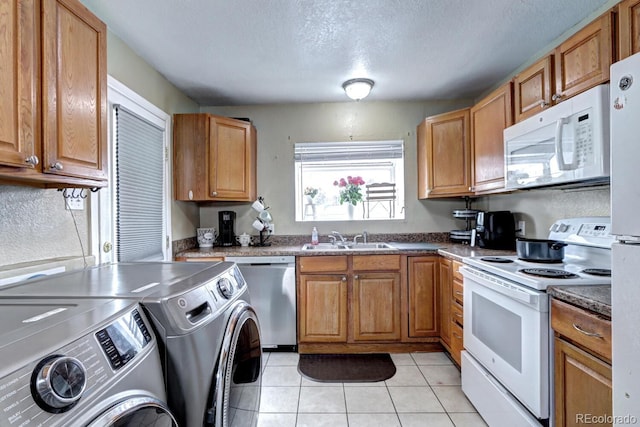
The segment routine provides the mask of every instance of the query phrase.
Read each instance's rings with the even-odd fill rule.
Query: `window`
[[[404,219],[404,161],[403,140],[388,141],[295,143],[295,179],[296,221],[386,220]]]
[[[109,124],[109,150],[110,164],[109,187],[93,194],[91,214],[92,230],[92,252],[100,263],[119,261],[171,260],[170,201],[169,154],[170,116],[113,78],[108,75],[108,100],[111,113]]]

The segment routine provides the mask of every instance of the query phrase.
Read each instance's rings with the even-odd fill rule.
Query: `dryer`
[[[55,297],[120,299],[139,302],[150,319],[160,343],[168,403],[180,426],[190,427],[211,426],[221,427],[234,426],[244,427],[257,425],[260,397],[262,355],[259,322],[250,300],[246,282],[235,263],[178,263],[146,262],[110,264],[36,279],[1,288],[0,298],[38,298]]]
[[[165,402],[165,393],[157,342],[151,331],[151,325],[137,303],[123,300],[23,299],[0,300],[0,425],[7,426],[41,425],[54,426],[137,426],[141,425],[176,426],[176,421]]]

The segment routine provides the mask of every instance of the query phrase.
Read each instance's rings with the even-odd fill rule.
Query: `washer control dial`
[[[219,279],[217,283],[217,287],[220,294],[226,299],[230,299],[234,292],[234,290],[232,282],[227,278],[223,277],[223,278]]]
[[[33,386],[33,390],[37,401],[42,408],[50,412],[61,412],[67,410],[77,402],[81,397],[85,389],[87,382],[86,370],[82,363],[77,358],[57,355],[43,360],[38,365],[34,371]]]

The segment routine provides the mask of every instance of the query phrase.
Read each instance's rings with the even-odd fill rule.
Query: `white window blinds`
[[[120,106],[115,106],[116,126],[115,132],[116,206],[117,260],[123,262],[151,260],[162,260],[164,240],[163,180],[164,170],[164,130]]]
[[[303,162],[358,161],[389,159],[403,159],[403,141],[399,140],[393,141],[382,141],[334,142],[295,143],[295,161]]]

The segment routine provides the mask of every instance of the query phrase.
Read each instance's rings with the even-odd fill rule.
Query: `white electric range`
[[[551,227],[548,239],[567,243],[561,263],[542,263],[519,260],[517,256],[497,257],[473,257],[464,259],[465,266],[461,269],[464,279],[464,350],[462,354],[462,389],[489,425],[547,426],[553,425],[551,400],[552,350],[547,287],[554,285],[607,285],[611,283],[611,246],[615,239],[611,235],[610,217],[589,217],[559,220]]]

